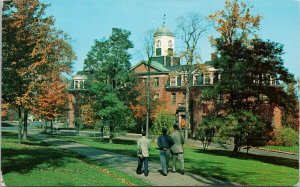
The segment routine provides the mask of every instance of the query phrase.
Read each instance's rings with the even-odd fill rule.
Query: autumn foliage
[[[139,121],[142,121],[146,119],[147,107],[147,100],[146,87],[145,83],[141,82],[134,88],[139,94],[137,98],[135,103],[132,102],[130,105],[130,108],[133,112],[134,118]],[[167,110],[166,102],[166,96],[164,95],[160,96],[160,98],[158,99],[154,99],[154,95],[156,94],[156,91],[150,88],[150,95],[151,99],[150,100],[150,104],[151,108],[150,109],[150,116],[151,120],[155,120],[156,118],[158,113],[163,110]]]
[[[72,61],[76,58],[71,46],[68,42],[70,40],[65,33],[59,30],[54,27],[54,19],[50,16],[46,16],[45,11],[48,5],[39,2],[39,0],[4,0],[3,13],[3,82],[2,84],[3,92],[2,98],[4,102],[9,104],[14,109],[18,109],[19,119],[19,143],[22,137],[26,138],[27,130],[27,119],[30,112],[35,112],[40,111],[40,116],[44,116],[47,120],[59,115],[60,106],[64,104],[60,100],[63,87],[59,75],[64,72],[70,73]],[[41,110],[35,108],[41,106]]]
[[[54,78],[51,82],[45,82],[40,85],[40,89],[41,93],[38,95],[38,99],[36,105],[37,106],[34,106],[32,111],[37,117],[45,119],[51,121],[58,117],[63,117],[67,109],[67,97],[66,84],[59,79],[59,77]]]

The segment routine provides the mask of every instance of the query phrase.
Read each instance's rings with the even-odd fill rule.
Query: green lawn
[[[295,185],[298,181],[299,172],[298,171],[298,161],[295,161],[283,158],[260,156],[241,154],[238,158],[231,157],[231,152],[220,150],[209,150],[205,151],[194,147],[186,146],[185,144],[185,155],[184,153],[186,170],[190,172],[207,176],[212,176],[220,179],[238,183],[244,185],[267,186],[286,186]],[[75,141],[89,146],[103,149],[125,154],[132,156],[136,156],[136,142],[123,140],[121,141],[117,141],[113,144],[109,144],[100,140],[99,138],[83,137],[77,137],[65,136],[64,139]],[[159,162],[159,152],[156,145],[152,142],[152,147],[150,153],[150,160],[154,162]]]
[[[124,173],[118,171],[113,168],[108,168],[105,166],[94,165],[86,161],[83,157],[55,148],[34,140],[27,141],[23,144],[17,144],[17,134],[3,132],[2,135],[2,169],[4,181],[8,186],[130,186],[134,185],[141,186],[149,185],[149,184],[139,180]]]
[[[265,146],[264,148],[276,150],[282,151],[295,153],[299,153],[299,146]]]

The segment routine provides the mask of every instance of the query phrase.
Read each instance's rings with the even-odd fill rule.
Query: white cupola
[[[175,39],[174,35],[171,30],[163,25],[164,26],[159,27],[154,34],[154,43],[155,41],[154,50],[154,56],[158,57],[159,56],[173,56],[174,54],[175,43]]]

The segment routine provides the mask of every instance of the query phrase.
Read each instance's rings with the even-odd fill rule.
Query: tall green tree
[[[131,57],[128,51],[133,45],[129,38],[131,32],[113,27],[111,36],[108,39],[96,40],[88,54],[84,62],[84,69],[89,72],[90,81],[87,84],[87,89],[95,97],[93,107],[96,112],[95,118],[102,119],[105,123],[109,124],[110,130],[110,142],[115,131],[124,124],[126,116],[131,116],[129,108],[132,98],[136,97],[138,94],[132,91],[138,79],[130,72],[131,65],[129,61]]]
[[[292,84],[295,82],[293,77],[284,66],[284,62],[282,58],[283,50],[283,46],[275,42],[267,41],[258,38],[255,33],[259,28],[260,16],[255,16],[250,14],[250,9],[247,4],[242,1],[236,0],[226,0],[225,9],[209,16],[214,21],[216,30],[221,34],[221,37],[212,40],[212,43],[215,48],[219,58],[214,64],[216,68],[221,69],[221,79],[210,93],[213,99],[223,94],[224,98],[215,109],[225,111],[227,115],[234,115],[243,110],[265,117],[264,122],[267,122],[266,117],[259,108],[269,106],[277,106],[287,110],[292,110],[295,106],[295,97],[291,97],[282,86],[277,83],[286,84]],[[238,152],[240,147],[242,128],[233,129],[240,132],[233,135],[235,144],[234,152]],[[244,123],[237,123],[241,127]],[[262,128],[263,131],[269,128]]]
[[[28,114],[31,110],[39,92],[39,89],[42,82],[51,80],[49,72],[70,72],[70,68],[72,61],[75,57],[71,47],[67,41],[64,33],[54,28],[54,19],[50,16],[45,16],[45,11],[48,5],[41,3],[37,0],[10,0],[4,2],[3,13],[3,80],[2,84],[3,92],[3,100],[15,108],[19,113],[19,142],[21,142],[22,133],[26,139],[27,127],[27,120]]]

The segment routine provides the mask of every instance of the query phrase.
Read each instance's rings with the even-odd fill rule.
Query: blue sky
[[[132,65],[136,64],[145,56],[143,52],[143,38],[148,30],[155,29],[163,24],[163,15],[166,14],[166,26],[175,32],[176,26],[176,18],[188,12],[196,12],[206,16],[213,13],[218,10],[223,9],[224,5],[224,0],[40,0],[51,5],[45,12],[49,15],[53,15],[56,20],[56,27],[68,33],[72,38],[72,45],[78,58],[75,62],[73,69],[75,73],[83,68],[83,62],[95,39],[100,39],[109,37],[112,27],[122,28],[130,31],[131,35],[130,39],[134,45],[134,49],[130,50],[132,57],[131,61]],[[260,29],[258,33],[263,39],[267,39],[284,44],[284,49],[285,53],[283,57],[286,66],[291,73],[300,78],[300,63],[299,59],[300,47],[300,0],[253,0],[249,2],[253,5],[253,13],[261,14],[263,18]],[[217,33],[212,29],[201,39],[200,46],[200,53],[203,61],[210,60],[210,54],[213,50],[208,41],[208,37]],[[180,41],[176,40],[177,45]]]

